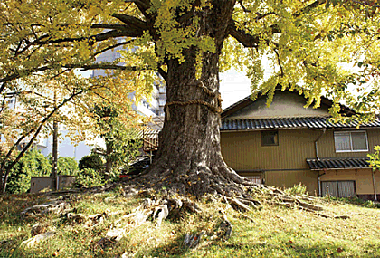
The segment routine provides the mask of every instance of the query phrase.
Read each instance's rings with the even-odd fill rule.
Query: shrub
[[[78,163],[74,158],[70,157],[59,157],[58,160],[58,172],[57,170],[58,175],[67,175],[71,176],[72,175],[76,175],[79,171]]]
[[[380,208],[380,205],[370,200],[365,200],[360,198],[356,196],[348,197],[342,197],[328,196],[324,196],[325,200],[332,202],[355,205],[361,206],[369,208]]]
[[[30,183],[32,177],[40,177],[44,176],[47,177],[51,175],[52,166],[51,157],[47,158],[37,149],[31,149],[25,153],[23,157],[19,160],[11,171],[7,182],[6,192],[13,194],[18,194],[26,192],[30,189]],[[69,157],[60,157],[58,160],[58,175],[75,175],[79,173],[78,165],[77,161],[73,158]]]
[[[101,170],[103,166],[103,162],[100,156],[95,154],[96,155],[92,154],[92,155],[82,157],[79,163],[79,169],[82,170],[86,168],[90,168],[96,170],[96,171],[100,171]]]
[[[284,189],[284,192],[289,195],[303,195],[307,194],[307,188],[306,186],[301,184],[300,182],[298,185],[295,185],[289,188]]]
[[[32,149],[27,152],[24,155],[17,163],[11,171],[8,180],[6,191],[12,194],[17,194],[26,192],[30,187],[31,177],[35,177],[48,176],[51,174],[51,164],[47,157],[43,156],[41,152],[35,149]]]
[[[104,183],[102,178],[99,172],[94,169],[90,168],[82,168],[84,169],[80,170],[76,176],[75,185],[78,187],[85,187],[98,186],[103,184]]]

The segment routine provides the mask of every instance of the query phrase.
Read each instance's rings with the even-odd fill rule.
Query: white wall
[[[84,141],[83,141],[78,144],[76,144],[72,143],[70,138],[66,136],[68,131],[66,130],[60,130],[60,132],[61,136],[59,137],[58,150],[58,156],[61,157],[73,157],[78,161],[84,156],[90,155],[92,147],[96,147],[91,144]],[[52,136],[50,136],[47,138],[42,139],[38,145],[38,150],[39,148],[44,156],[48,156],[52,151]]]

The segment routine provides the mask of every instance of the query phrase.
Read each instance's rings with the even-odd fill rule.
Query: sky
[[[239,72],[235,70],[232,70],[220,73],[220,91],[222,95],[222,108],[224,109],[228,107],[234,103],[246,97],[251,94],[250,85],[250,78],[246,77],[244,72]],[[85,77],[90,77],[91,72],[79,72]]]
[[[220,91],[222,95],[223,102],[222,103],[222,108],[224,109],[228,107],[234,103],[250,95],[251,94],[250,85],[250,78],[246,77],[244,72],[239,72],[235,70],[231,70],[219,74],[220,76]],[[346,70],[351,71],[358,72],[361,70],[353,63],[340,63],[341,67]],[[263,62],[264,76],[264,80],[269,78],[272,70],[268,63],[269,62]],[[348,90],[355,95],[359,94],[356,91],[357,85],[349,84]],[[369,91],[373,87],[375,87],[375,81],[376,80],[372,79],[365,84]]]
[[[230,70],[222,73],[220,73],[220,90],[222,97],[222,108],[224,109],[228,107],[232,104],[246,97],[252,93],[250,87],[251,83],[249,78],[245,76],[245,72],[239,72],[234,70]]]

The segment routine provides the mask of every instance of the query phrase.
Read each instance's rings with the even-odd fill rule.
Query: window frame
[[[275,130],[277,129],[273,130],[262,130],[261,133],[261,147],[270,147],[279,146],[279,130]],[[273,144],[264,144],[263,141],[263,133],[267,133],[268,132],[276,132],[277,134],[277,143]]]
[[[366,131],[367,130],[354,130],[356,131],[350,130],[347,130],[343,131],[334,131],[334,139],[335,149],[336,153],[359,152],[368,152],[369,150],[368,137]],[[356,150],[353,149],[353,145],[351,133],[361,133],[359,132],[364,132],[365,137],[366,149]],[[344,134],[342,133],[347,133],[349,134],[350,144],[350,150],[339,150],[338,151],[337,146],[336,137],[335,139],[336,134]]]
[[[252,183],[263,185],[263,180],[262,176],[258,175],[259,176],[255,175],[257,176],[244,176],[245,178],[251,182],[254,182]]]

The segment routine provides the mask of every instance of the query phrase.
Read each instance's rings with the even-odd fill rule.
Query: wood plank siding
[[[376,128],[372,129],[365,129],[367,135],[368,143],[368,152],[343,152],[337,153],[335,150],[334,131],[355,131],[355,129],[351,130],[344,129],[338,130],[327,130],[325,134],[321,138],[318,142],[319,152],[319,157],[366,157],[368,153],[374,153],[374,146],[380,145],[380,130]]]
[[[338,170],[327,170],[325,175],[320,178],[321,182],[345,181],[349,181],[351,180],[356,182],[356,195],[373,195],[374,193],[372,169],[348,169],[342,170],[336,169]],[[376,189],[376,193],[379,194],[380,192],[380,172],[376,170],[375,175]]]
[[[265,179],[265,183],[269,185],[290,187],[301,182],[307,186],[310,194],[318,193],[318,171],[314,171],[310,170],[306,162],[306,158],[311,158],[316,157],[315,141],[320,137],[318,143],[319,157],[366,157],[367,153],[372,153],[375,145],[380,145],[380,130],[376,129],[366,129],[369,151],[367,152],[342,152],[338,153],[335,151],[334,130],[330,129],[325,131],[316,129],[315,130],[305,129],[280,129],[279,132],[278,146],[261,146],[261,130],[243,131],[221,131],[221,142],[222,152],[226,163],[240,174],[245,176],[263,174]],[[373,193],[373,185],[371,190],[361,191],[361,186],[357,185],[357,194],[369,194]],[[357,180],[357,178],[350,177],[343,180]],[[347,170],[343,170],[339,173],[352,173]],[[325,180],[327,174],[320,179]],[[368,185],[363,187],[369,190]],[[380,184],[380,178],[376,181]],[[372,179],[372,175],[367,181]],[[369,175],[364,174],[365,178]],[[362,169],[366,170],[370,171],[370,169]]]

